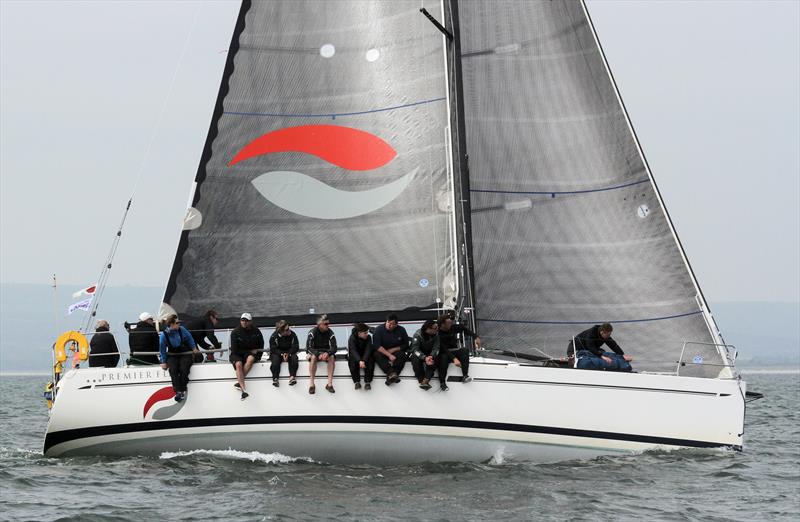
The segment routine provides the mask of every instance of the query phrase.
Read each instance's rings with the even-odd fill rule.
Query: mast
[[[471,213],[468,154],[466,141],[461,58],[460,36],[458,18],[458,0],[442,0],[442,8],[445,18],[445,26],[453,37],[445,40],[446,50],[448,86],[451,107],[456,108],[451,113],[450,125],[451,133],[450,140],[452,151],[455,205],[454,209],[457,226],[458,251],[460,282],[460,296],[458,308],[458,314],[468,321],[470,329],[476,332],[474,275],[472,266]]]

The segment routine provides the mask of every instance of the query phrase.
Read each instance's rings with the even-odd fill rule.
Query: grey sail
[[[614,338],[637,359],[637,369],[674,370],[685,341],[715,343],[716,331],[704,309],[705,304],[678,243],[629,124],[581,1],[506,0],[490,2],[461,1],[458,5],[470,191],[476,315],[480,331],[488,346],[564,357],[571,336],[597,323],[608,321],[615,325]],[[712,364],[722,364],[721,352],[714,345],[688,345],[686,353]],[[704,366],[698,372],[716,375],[720,367]]]
[[[181,314],[198,315],[213,307],[228,325],[243,311],[250,312],[264,325],[280,317],[307,324],[315,313],[335,313],[333,320],[378,319],[387,311],[398,311],[407,319],[431,315],[421,310],[454,304],[457,293],[452,177],[448,170],[448,116],[443,37],[419,12],[420,1],[286,1],[243,2],[204,152],[196,177],[196,188],[165,295],[165,303]],[[440,13],[439,1],[427,3],[430,11]]]

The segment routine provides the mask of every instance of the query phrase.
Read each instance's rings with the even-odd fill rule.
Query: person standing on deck
[[[273,386],[279,386],[279,375],[282,362],[287,362],[290,375],[289,386],[296,385],[296,377],[299,364],[297,355],[299,351],[299,341],[297,335],[292,331],[288,322],[284,320],[279,320],[276,324],[275,332],[271,335],[269,340],[271,369]]]
[[[419,383],[419,387],[426,391],[431,388],[430,381],[435,373],[438,369],[441,391],[447,391],[446,376],[449,363],[449,355],[440,351],[440,339],[438,335],[438,323],[434,320],[427,320],[414,335],[411,342],[411,360],[415,375]]]
[[[186,327],[192,336],[196,344],[204,350],[213,349],[221,349],[222,345],[215,335],[214,329],[218,321],[218,314],[213,310],[208,310],[201,318],[186,322]],[[210,363],[217,362],[213,352],[206,354],[205,362]],[[195,362],[202,362],[202,357],[201,359]],[[206,337],[210,343],[206,341]]]
[[[370,337],[369,327],[363,323],[356,323],[353,328],[350,336],[348,340],[348,364],[350,371],[356,390],[361,388],[360,378],[361,370],[364,369],[365,390],[370,390],[374,372],[375,361],[372,355],[372,340]]]
[[[407,360],[407,351],[409,343],[409,338],[405,328],[399,325],[397,315],[393,313],[388,315],[384,324],[377,326],[373,334],[373,345],[376,363],[386,375],[386,385],[400,382],[400,374]]]
[[[161,368],[169,371],[175,396],[175,401],[179,402],[186,399],[190,368],[193,362],[192,352],[197,355],[199,351],[190,333],[180,324],[177,315],[173,314],[166,319],[166,329],[160,335],[160,354]]]
[[[318,317],[317,326],[310,331],[308,335],[306,347],[309,361],[309,394],[315,394],[315,382],[316,366],[318,361],[327,362],[327,378],[326,390],[331,393],[336,393],[332,383],[335,365],[335,355],[338,348],[335,336],[333,332],[330,328],[330,322],[327,315],[324,314]]]
[[[264,339],[259,329],[253,325],[251,313],[242,313],[240,320],[240,326],[236,327],[231,333],[231,351],[229,359],[236,372],[237,382],[234,386],[241,391],[241,400],[245,400],[249,395],[246,390],[245,383],[245,378],[254,364],[262,359],[264,346]]]
[[[634,359],[630,356],[625,355],[622,349],[611,336],[613,328],[608,322],[601,325],[596,325],[576,335],[568,346],[568,356],[574,355],[577,359],[576,368],[582,369],[630,372],[632,368],[629,363]],[[612,352],[605,351],[601,348],[604,344],[610,348]]]
[[[97,320],[95,328],[95,333],[90,342],[89,367],[116,367],[120,358],[119,351],[114,337],[110,332],[110,327],[108,321],[104,320]]]
[[[139,316],[139,320],[133,327],[126,321],[124,325],[129,335],[129,346],[131,354],[128,364],[134,365],[141,364],[159,364],[160,360],[159,356],[160,348],[159,334],[156,328],[155,321],[152,315],[147,312],[142,312]]]
[[[438,333],[440,341],[440,349],[448,359],[461,369],[462,373],[462,383],[469,383],[472,379],[469,375],[469,363],[470,351],[467,345],[459,349],[458,340],[458,335],[462,333],[473,338],[476,348],[480,348],[481,344],[480,337],[465,326],[460,324],[455,324],[453,320],[450,316],[444,314],[438,317],[439,328]]]

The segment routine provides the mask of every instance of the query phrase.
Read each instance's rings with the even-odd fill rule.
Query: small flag
[[[94,295],[94,294],[96,290],[96,285],[94,285],[78,291],[72,294],[72,298],[77,298],[83,295]]]
[[[91,297],[73,304],[68,307],[68,315],[70,315],[74,312],[78,310],[82,310],[87,311],[90,307],[93,299],[93,295]]]

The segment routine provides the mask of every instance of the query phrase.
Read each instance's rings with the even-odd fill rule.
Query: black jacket
[[[331,355],[335,355],[338,348],[335,336],[332,329],[329,328],[326,332],[321,332],[317,326],[309,332],[307,340],[306,349],[309,354],[314,355],[319,355],[323,352],[327,352]]]
[[[146,363],[153,364],[159,364],[159,357],[158,353],[160,349],[159,335],[154,325],[144,321],[140,321],[135,325],[135,329],[129,329],[129,345],[131,353],[138,352],[153,352],[153,355],[132,355],[133,358]]]
[[[213,348],[219,349],[222,345],[215,335],[214,329],[214,325],[208,317],[204,317],[197,319],[188,321],[184,326],[189,331],[198,347],[205,349],[210,349],[213,345]],[[211,344],[205,341],[207,337]]]
[[[299,349],[299,341],[297,336],[293,330],[290,335],[286,336],[281,335],[277,330],[270,337],[269,342],[270,354],[277,354],[288,353],[291,355],[298,353]]]
[[[440,348],[447,351],[459,349],[458,342],[458,335],[462,333],[473,338],[478,336],[466,327],[460,324],[453,324],[448,332],[440,329],[438,333],[440,342]]]
[[[596,325],[591,328],[584,331],[575,336],[575,352],[583,350],[587,350],[597,356],[601,356],[604,351],[601,347],[604,345],[608,346],[613,352],[619,355],[625,355],[620,346],[610,337],[606,339],[601,338],[599,330],[601,325]]]
[[[118,347],[112,334],[105,327],[98,329],[96,334],[91,338],[90,345],[89,367],[116,367],[120,357],[118,353]],[[97,355],[95,354],[110,354],[108,355]]]
[[[238,326],[231,333],[230,339],[231,341],[231,352],[241,355],[247,354],[253,350],[264,350],[264,339],[262,334],[259,329],[253,326],[248,329]]]
[[[358,335],[357,329],[353,328],[348,340],[348,357],[353,360],[359,361],[368,361],[372,356],[372,340],[369,335],[366,339],[361,339]]]

